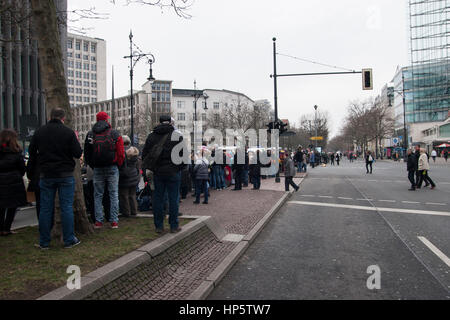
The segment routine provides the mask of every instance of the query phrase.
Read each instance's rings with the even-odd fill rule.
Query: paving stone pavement
[[[141,265],[115,280],[86,298],[90,300],[166,300],[185,299],[196,289],[236,246],[238,242],[226,241],[219,241],[207,227],[203,227],[192,235],[178,243],[148,262]],[[251,186],[240,191],[231,191],[232,187],[222,191],[211,190],[209,204],[193,204],[194,199],[190,194],[180,205],[180,211],[183,215],[212,216],[225,229],[228,234],[246,235],[281,198],[284,193],[284,177],[281,177],[281,182],[276,184],[274,178],[263,179],[261,190],[251,190]],[[297,178],[305,175],[297,173]],[[293,180],[298,183],[300,178]]]

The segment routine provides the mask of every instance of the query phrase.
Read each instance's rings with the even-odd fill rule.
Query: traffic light
[[[287,131],[287,123],[282,122],[284,121],[279,120],[278,124],[279,132],[280,130],[280,135],[281,135],[285,132]]]
[[[372,69],[363,69],[362,72],[362,76],[363,90],[373,90],[373,80]]]
[[[271,122],[265,126],[269,127],[268,128],[268,131],[270,134],[272,130],[275,129],[275,122]]]

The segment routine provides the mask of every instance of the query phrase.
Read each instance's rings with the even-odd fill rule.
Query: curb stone
[[[209,221],[214,219],[209,216],[202,216],[185,225],[179,233],[171,234],[166,234],[139,248],[93,271],[86,275],[81,277],[81,288],[76,290],[69,289],[65,286],[60,287],[38,298],[37,300],[80,300],[88,296],[102,287],[145,262],[149,261],[162,252],[183,239],[189,236],[196,231],[205,226],[209,228],[209,224],[215,224]],[[219,233],[224,232],[217,228]],[[219,237],[217,241],[222,241]]]
[[[238,260],[270,220],[282,207],[292,195],[296,191],[292,190],[293,191],[286,192],[282,197],[269,211],[252,229],[224,259],[207,278],[206,280],[202,282],[198,288],[185,299],[188,300],[205,300],[213,290]],[[305,179],[307,175],[302,178],[298,185],[300,186]]]

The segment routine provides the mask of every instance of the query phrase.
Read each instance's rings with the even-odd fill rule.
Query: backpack
[[[369,155],[368,159],[371,163],[373,161],[373,157],[370,155]]]
[[[168,139],[171,134],[172,133],[168,133],[159,140],[151,149],[143,161],[143,168],[150,169],[148,170],[154,171],[156,167],[157,162],[159,159],[162,153],[164,145]]]
[[[116,147],[115,147],[117,139],[113,135],[112,129],[110,128],[99,134],[93,133],[93,138],[92,142],[93,146],[92,161],[94,167],[104,167],[113,165],[115,157],[116,151]]]

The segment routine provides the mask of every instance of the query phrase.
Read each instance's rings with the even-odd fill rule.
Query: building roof
[[[204,90],[183,89],[174,89],[173,87],[172,91],[172,95],[175,96],[183,96],[190,97],[194,95],[195,94],[203,94],[203,92]]]

